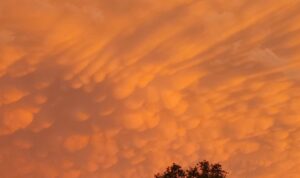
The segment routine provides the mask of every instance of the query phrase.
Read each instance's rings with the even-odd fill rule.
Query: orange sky
[[[230,173],[230,178],[299,178],[300,154],[300,0],[267,0],[261,1],[243,0],[163,0],[0,0],[0,178],[150,178],[157,172],[174,162],[187,166],[204,159],[221,163]]]

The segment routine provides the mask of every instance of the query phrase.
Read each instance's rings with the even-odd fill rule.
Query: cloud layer
[[[181,0],[172,1],[132,0],[126,2],[119,0],[88,0],[84,1],[72,0],[1,0],[0,6],[0,178],[110,178],[131,177],[148,178],[171,163],[176,162],[187,166],[203,159],[219,162],[229,171],[231,178],[245,177],[250,178],[258,178],[299,177],[300,155],[300,72],[300,37],[300,4],[299,0],[263,1],[259,2],[234,0],[229,2],[219,0],[207,1]]]

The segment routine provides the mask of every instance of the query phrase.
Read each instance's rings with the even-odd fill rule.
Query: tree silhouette
[[[208,161],[204,160],[196,164],[196,166],[190,168],[185,170],[179,165],[175,163],[172,164],[172,166],[166,168],[168,169],[162,173],[158,173],[153,177],[158,178],[226,178],[226,176],[228,173],[222,169],[222,166],[218,163],[214,164],[210,164]]]

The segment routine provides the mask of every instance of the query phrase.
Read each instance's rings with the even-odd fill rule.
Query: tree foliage
[[[227,172],[223,170],[221,165],[218,163],[214,164],[210,164],[208,161],[204,160],[204,161],[197,163],[195,166],[185,170],[179,165],[175,163],[171,164],[173,165],[168,167],[167,168],[163,173],[158,173],[153,177],[158,178],[226,178]]]

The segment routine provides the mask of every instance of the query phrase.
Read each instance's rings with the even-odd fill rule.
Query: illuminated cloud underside
[[[132,0],[128,1],[116,0],[0,0],[0,178],[11,178],[148,178],[171,163],[176,162],[187,166],[203,159],[221,163],[230,173],[230,178],[273,178],[284,177],[299,178],[300,156],[300,12],[300,4],[299,0],[231,1],[214,0],[210,1],[180,0],[155,1],[151,0]]]

